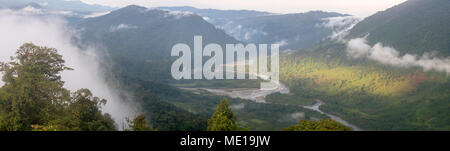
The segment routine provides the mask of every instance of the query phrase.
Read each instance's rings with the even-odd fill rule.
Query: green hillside
[[[426,71],[418,67],[405,68],[397,66],[384,65],[376,61],[364,58],[357,59],[348,57],[346,44],[333,41],[326,41],[306,51],[300,51],[285,53],[282,57],[280,64],[281,80],[288,84],[294,94],[290,97],[272,95],[272,101],[282,100],[291,104],[310,104],[312,99],[320,99],[326,103],[320,108],[328,113],[337,115],[366,130],[450,130],[450,78],[446,72]],[[446,57],[450,55],[449,13],[450,3],[445,0],[410,0],[404,3],[369,17],[356,25],[345,39],[359,38],[368,35],[367,39],[370,45],[380,42],[387,46],[392,46],[401,53],[405,53],[421,55],[426,52],[431,53],[435,51],[441,53],[440,57]]]
[[[215,43],[223,45],[230,43],[236,43],[237,41],[212,25],[207,22],[201,17],[195,14],[177,13],[131,5],[112,12],[104,16],[93,18],[89,18],[74,24],[73,26],[81,31],[80,38],[76,39],[84,46],[95,46],[107,51],[112,60],[120,68],[129,74],[142,78],[155,80],[158,79],[171,79],[170,66],[175,58],[170,56],[171,48],[178,43],[186,43],[193,48],[193,40],[195,35],[203,35],[203,44]]]
[[[450,2],[447,0],[407,0],[409,1],[366,18],[355,26],[347,37],[349,39],[362,37],[369,34],[367,38],[371,45],[380,42],[386,45],[392,46],[403,53],[407,53],[421,55],[425,52],[430,52],[435,51],[445,56],[450,56]]]
[[[354,62],[341,58],[335,58],[331,59],[325,56],[310,54],[283,55],[280,65],[281,67],[280,72],[282,81],[288,84],[294,94],[291,96],[279,96],[273,95],[271,100],[291,100],[284,103],[295,104],[310,104],[312,99],[319,99],[327,103],[320,108],[328,113],[334,114],[339,116],[366,130],[449,130],[450,119],[448,115],[450,114],[450,78],[444,73],[428,73],[412,69],[403,69],[380,65],[374,62]]]

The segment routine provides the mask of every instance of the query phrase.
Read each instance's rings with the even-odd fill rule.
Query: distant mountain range
[[[264,12],[245,10],[227,10],[205,9],[201,9],[185,6],[187,7],[157,7],[160,9],[175,11],[193,12],[205,18],[204,19],[218,27],[225,30],[228,34],[241,41],[249,43],[265,43],[269,44],[276,43],[280,44],[282,50],[289,49],[306,49],[329,38],[340,31],[349,27],[358,22],[359,20],[348,15],[330,12],[314,11],[305,13],[289,14],[279,14]],[[341,21],[339,25],[332,25],[338,18]]]
[[[19,9],[23,8],[28,5],[31,6],[35,8],[53,10],[69,11],[80,12],[102,12],[114,10],[115,8],[110,7],[101,5],[92,5],[81,2],[83,1],[75,0],[0,0],[0,6],[6,8]]]
[[[206,9],[200,9],[193,7],[186,6],[184,7],[158,7],[154,9],[164,10],[172,13],[187,14],[191,13],[199,15],[208,22],[223,30],[229,35],[238,40],[245,43],[265,43],[270,44],[275,43],[280,44],[282,50],[306,49],[327,39],[358,22],[359,20],[348,15],[329,12],[316,11],[304,13],[292,14],[277,14],[273,13],[248,10],[228,10]],[[14,1],[4,0],[0,0],[0,6],[12,9],[26,11],[29,13],[35,13],[59,15],[63,16],[71,22],[76,22],[89,17],[96,17],[118,9],[100,5],[89,5],[77,0],[72,1],[56,0],[20,0]],[[336,20],[343,20],[341,24],[333,25]]]
[[[84,19],[85,18],[94,17],[98,16],[103,15],[111,11],[117,9],[111,7],[99,5],[90,5],[77,0],[65,1],[67,0],[0,0],[0,9],[8,9],[13,10],[19,12],[23,14],[38,16],[56,16],[65,18],[69,22],[76,22]]]
[[[261,16],[270,15],[274,15],[274,13],[257,11],[249,10],[228,10],[208,9],[201,9],[193,7],[187,6],[183,6],[181,7],[155,7],[158,9],[174,11],[178,11],[191,12],[195,13],[203,17],[207,20],[211,22],[216,25],[222,25],[226,24],[230,21],[239,19],[256,17]]]

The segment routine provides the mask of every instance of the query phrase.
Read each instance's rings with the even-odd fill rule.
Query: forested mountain
[[[203,36],[203,44],[216,43],[222,45],[229,43],[236,43],[236,40],[211,24],[207,22],[201,17],[195,14],[183,12],[173,12],[155,9],[150,9],[134,5],[131,5],[115,11],[103,16],[93,18],[89,18],[75,24],[74,27],[80,30],[81,35],[80,42],[84,45],[91,45],[96,46],[101,45],[109,54],[116,63],[129,73],[139,77],[145,76],[146,79],[167,79],[171,78],[170,73],[171,58],[170,53],[173,46],[178,43],[186,43],[193,48],[193,40],[195,35],[199,35]]]
[[[204,17],[207,21],[224,30],[230,35],[241,41],[249,43],[268,43],[266,44],[276,43],[280,44],[282,50],[291,49],[291,50],[308,48],[329,38],[341,30],[343,30],[351,26],[359,20],[349,15],[330,12],[317,11],[313,11],[305,13],[289,14],[278,14],[263,12],[244,10],[226,10],[204,9],[199,9],[191,7],[158,7],[158,8],[176,11],[192,12]]]
[[[372,45],[379,42],[393,47],[404,53],[408,53],[421,55],[425,52],[430,52],[435,51],[445,56],[450,56],[450,2],[447,0],[409,0],[409,1],[366,18],[354,27],[348,36],[349,39],[361,37],[368,35],[367,40]]]
[[[104,16],[89,18],[71,25],[80,31],[80,37],[74,37],[74,42],[78,43],[80,47],[91,45],[105,51],[112,60],[106,67],[110,67],[123,89],[133,93],[138,103],[142,105],[143,113],[148,116],[153,128],[160,130],[206,130],[207,119],[214,113],[215,107],[223,97],[206,92],[196,93],[179,89],[171,85],[168,81],[172,80],[170,73],[170,66],[176,57],[170,57],[171,47],[177,43],[186,43],[193,49],[193,41],[194,35],[203,35],[203,45],[210,43],[216,43],[222,45],[229,43],[239,43],[233,38],[195,14],[183,12],[173,12],[162,10],[145,8],[133,5],[112,12]],[[323,117],[323,115],[294,106],[262,104],[240,99],[229,99],[231,105],[243,106],[234,110],[239,117],[235,121],[244,127],[254,130],[279,130],[295,123],[300,119],[308,120]],[[295,113],[300,113],[304,116],[293,118],[289,117]],[[238,80],[233,83],[241,83],[246,85]],[[274,123],[262,125],[260,123]]]
[[[450,3],[444,0],[410,0],[404,3],[369,17],[357,24],[343,40],[339,41],[329,40],[315,46],[307,51],[298,51],[291,53],[285,53],[280,63],[281,80],[288,84],[295,97],[292,97],[291,103],[307,102],[312,98],[322,99],[326,104],[320,108],[327,112],[340,116],[367,130],[449,130],[450,120],[449,116],[450,112],[450,79],[448,75],[448,56],[449,48],[448,38],[450,38],[448,26],[449,11],[448,7]],[[438,52],[438,57],[420,56],[424,53],[431,53]],[[355,50],[363,50],[356,56],[350,52]]]
[[[113,8],[86,4],[79,1],[45,0],[30,1],[26,0],[10,1],[0,0],[0,6],[19,11],[28,11],[35,15],[60,14],[70,21],[68,29],[75,34],[70,41],[82,48],[93,47],[100,51],[104,71],[112,71],[105,80],[133,96],[129,101],[139,105],[141,114],[132,120],[128,119],[130,130],[183,130],[194,131],[207,130],[218,131],[235,130],[285,130],[289,131],[334,130],[352,130],[346,120],[364,130],[450,130],[450,54],[450,3],[446,0],[411,0],[366,18],[362,21],[349,15],[319,11],[294,14],[281,14],[244,10],[229,10],[199,9],[192,7],[170,7],[148,8],[132,5],[117,10]],[[25,44],[12,62],[0,63],[0,67],[5,85],[0,88],[0,130],[117,130],[110,116],[100,111],[105,100],[96,97],[87,89],[71,92],[63,87],[64,83],[58,73],[68,69],[55,49]],[[253,100],[219,94],[214,91],[239,95],[258,95],[259,81],[204,80],[180,81],[175,82],[170,74],[170,67],[176,57],[170,57],[171,48],[178,43],[187,43],[193,50],[193,39],[195,35],[203,35],[203,44],[216,43],[220,45],[238,43],[279,43],[282,50],[292,49],[280,54],[280,80],[290,88],[290,94],[276,93],[263,98],[263,103]],[[88,14],[100,11],[113,11],[100,16]],[[340,117],[346,121],[339,123],[327,117]]]

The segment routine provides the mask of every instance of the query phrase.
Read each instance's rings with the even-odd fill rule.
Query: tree
[[[56,130],[97,130],[106,128],[109,130],[114,129],[114,125],[111,119],[108,115],[102,115],[99,110],[100,102],[105,103],[107,101],[93,97],[91,92],[86,89],[80,90],[71,95],[69,90],[63,88],[64,83],[61,79],[60,73],[65,70],[73,70],[65,66],[65,62],[62,58],[62,56],[58,54],[57,49],[37,46],[31,43],[26,43],[18,49],[15,56],[11,58],[11,62],[6,63],[0,62],[0,70],[3,74],[2,80],[4,81],[4,86],[0,88],[0,130],[8,130],[12,131],[21,130],[45,130],[49,129]],[[83,110],[90,113],[79,116],[73,111],[80,111]]]
[[[129,124],[128,124],[131,129],[131,130],[136,131],[152,131],[152,128],[147,124],[145,115],[141,114],[137,116],[132,120],[128,120],[127,118],[127,120]]]
[[[58,104],[69,97],[69,93],[66,89],[62,88],[63,83],[59,74],[62,70],[71,69],[64,65],[64,61],[61,55],[57,54],[56,49],[36,46],[30,43],[28,43],[21,46],[17,51],[15,57],[11,57],[12,61],[8,63],[0,63],[0,69],[4,74],[2,79],[5,83],[2,89],[5,94],[3,96],[3,109],[7,114],[5,118],[6,130],[31,130],[30,124],[34,123],[46,123],[55,115],[49,114],[57,110],[56,104]]]
[[[321,119],[323,120],[313,121],[301,120],[299,123],[290,127],[283,129],[285,131],[352,131],[353,129],[342,124],[333,120],[329,119]]]
[[[228,106],[228,102],[227,99],[225,99],[221,101],[217,107],[216,111],[213,115],[211,119],[208,120],[208,125],[207,130],[210,131],[238,131],[243,130],[234,122],[236,121],[236,117],[234,115],[232,111]]]
[[[111,118],[109,114],[102,114],[101,110],[101,106],[105,105],[107,101],[105,99],[101,99],[97,97],[94,97],[90,90],[86,89],[80,89],[72,94],[72,98],[67,109],[68,113],[67,115],[71,119],[68,121],[64,121],[64,125],[70,126],[69,129],[71,130],[94,131],[106,131],[115,130],[114,122]]]

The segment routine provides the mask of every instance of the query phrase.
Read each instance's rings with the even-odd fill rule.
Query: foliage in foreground
[[[301,120],[299,123],[290,127],[283,129],[285,131],[352,131],[352,128],[346,126],[340,123],[330,119],[321,119],[323,120],[313,121]]]
[[[228,106],[228,101],[225,99],[221,101],[217,107],[216,111],[213,115],[211,119],[208,120],[208,125],[207,130],[210,131],[239,131],[243,130],[236,124],[236,118],[234,114],[230,108]]]
[[[137,116],[132,120],[127,119],[128,125],[131,129],[131,130],[136,131],[152,131],[152,130],[151,126],[147,124],[146,118],[145,115],[141,114]]]
[[[31,43],[26,43],[18,49],[15,56],[11,58],[11,62],[5,63],[0,63],[0,70],[3,74],[2,79],[5,85],[0,88],[0,130],[15,131],[27,131],[32,130],[55,131],[61,130],[82,131],[116,130],[113,119],[107,114],[102,114],[100,109],[107,101],[96,97],[87,89],[82,89],[72,93],[63,87],[64,83],[61,79],[60,73],[65,70],[73,70],[64,65],[65,61],[63,60],[61,55],[57,54],[57,49],[37,46]]]

